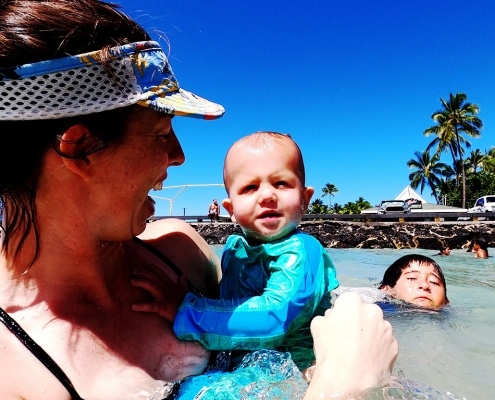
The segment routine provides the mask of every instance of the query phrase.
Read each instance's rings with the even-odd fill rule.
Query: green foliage
[[[476,173],[471,173],[466,176],[466,207],[468,208],[473,207],[476,200],[478,198],[486,195],[495,194],[495,174],[485,171],[481,171]],[[453,180],[445,182],[445,183],[440,194],[441,198],[446,195],[446,202],[448,206],[462,207],[462,200],[460,186]]]
[[[426,136],[435,135],[434,139],[428,146],[425,153],[429,153],[429,149],[436,148],[435,155],[439,156],[443,152],[451,153],[453,165],[459,164],[461,168],[454,168],[457,175],[456,180],[462,179],[462,206],[465,206],[467,194],[465,165],[463,156],[465,152],[464,147],[469,149],[472,145],[462,134],[472,138],[478,138],[483,127],[483,122],[476,116],[479,112],[479,107],[472,103],[467,102],[467,95],[463,93],[456,93],[454,96],[451,92],[448,100],[440,99],[442,104],[442,108],[433,113],[431,117],[435,122],[435,125],[427,129],[422,133]],[[436,198],[436,188],[430,186]]]
[[[328,206],[327,206],[323,204],[322,200],[318,199],[315,199],[310,205],[308,208],[307,213],[310,214],[325,214],[329,213],[328,210]]]
[[[362,197],[359,197],[356,202],[349,202],[342,206],[337,203],[333,204],[333,206],[329,207],[323,204],[322,200],[316,199],[312,202],[308,208],[307,213],[310,214],[360,214],[362,210],[372,207],[372,205]]]
[[[326,183],[324,188],[322,188],[322,197],[329,195],[329,207],[331,207],[331,198],[339,191],[337,187],[333,184],[329,183]]]

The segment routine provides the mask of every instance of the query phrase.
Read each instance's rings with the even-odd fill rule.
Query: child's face
[[[393,288],[387,287],[386,292],[393,297],[399,299],[403,300],[409,303],[428,308],[439,308],[446,304],[445,292],[445,288],[435,268],[430,264],[419,263],[418,261],[412,261],[409,266],[402,270],[402,274]]]
[[[292,143],[274,141],[261,148],[253,149],[240,146],[232,148],[229,152],[226,163],[225,173],[229,194],[229,198],[223,201],[223,206],[247,234],[265,242],[273,241],[286,235],[298,225],[314,191],[313,188],[303,188],[301,181],[296,172],[298,167],[298,153]]]

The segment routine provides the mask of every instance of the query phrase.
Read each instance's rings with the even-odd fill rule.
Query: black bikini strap
[[[61,369],[49,355],[23,330],[21,326],[0,307],[0,320],[19,340],[65,387],[70,394],[73,400],[83,400],[78,394],[69,379]]]
[[[183,271],[173,262],[164,254],[148,243],[136,237],[133,237],[133,240],[158,258],[167,265],[180,277],[184,275]],[[188,285],[191,291],[197,295],[203,297],[202,293],[199,290],[189,279],[187,279]]]

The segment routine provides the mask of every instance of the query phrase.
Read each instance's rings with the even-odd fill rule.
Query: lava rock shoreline
[[[475,223],[424,223],[370,223],[327,221],[302,221],[298,228],[301,231],[313,235],[327,248],[356,248],[371,249],[386,248],[395,249],[412,248],[438,250],[443,246],[448,246],[452,249],[467,249],[473,238],[478,237],[485,239],[489,247],[495,245],[495,224],[479,222]],[[223,245],[229,235],[242,233],[240,227],[233,223],[189,223],[210,245]]]

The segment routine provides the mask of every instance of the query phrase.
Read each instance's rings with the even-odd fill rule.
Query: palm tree
[[[485,156],[479,149],[475,149],[477,150],[472,151],[466,161],[468,162],[469,167],[472,171],[472,172],[476,173],[478,168],[482,168]]]
[[[321,197],[323,197],[327,195],[328,193],[329,197],[329,207],[331,207],[331,199],[338,191],[338,189],[334,184],[326,183],[325,187],[322,190],[323,193]]]
[[[413,189],[416,189],[420,185],[420,192],[423,193],[425,185],[429,186],[438,205],[439,201],[437,192],[437,188],[441,183],[441,176],[446,168],[446,164],[439,162],[439,154],[435,153],[432,158],[427,150],[423,152],[416,151],[415,154],[416,159],[411,159],[407,162],[408,168],[416,168],[416,170],[409,175],[410,184]]]
[[[341,204],[335,203],[334,204],[332,208],[333,213],[338,214],[342,214],[343,212],[343,206],[339,205]]]
[[[450,191],[451,189],[451,185],[452,181],[449,181],[448,178],[444,178],[446,179],[440,179],[436,187],[436,193],[438,197],[436,197],[442,200],[441,202],[443,205],[447,205],[447,195]],[[445,198],[445,202],[443,201]]]
[[[465,144],[467,148],[470,148],[470,144],[460,133],[464,133],[470,137],[476,138],[480,136],[480,130],[483,126],[482,121],[475,115],[479,113],[479,107],[472,103],[467,102],[467,96],[463,93],[457,93],[454,95],[450,93],[449,100],[439,99],[444,107],[431,115],[431,118],[438,124],[423,131],[425,137],[434,134],[438,137],[429,145],[427,151],[433,144],[437,145],[437,154],[448,149],[451,154],[454,162],[460,161],[462,172],[462,207],[465,208],[466,196],[466,180],[463,159],[463,148],[460,143]]]
[[[489,173],[495,173],[495,147],[493,147],[488,151],[485,150],[485,153],[483,161],[483,170]]]
[[[356,206],[359,211],[360,214],[362,210],[372,207],[371,203],[370,203],[363,198],[364,197],[359,197],[356,201]]]
[[[315,199],[310,205],[308,212],[310,214],[326,214],[328,210],[327,206],[323,204],[322,200],[318,199]]]

